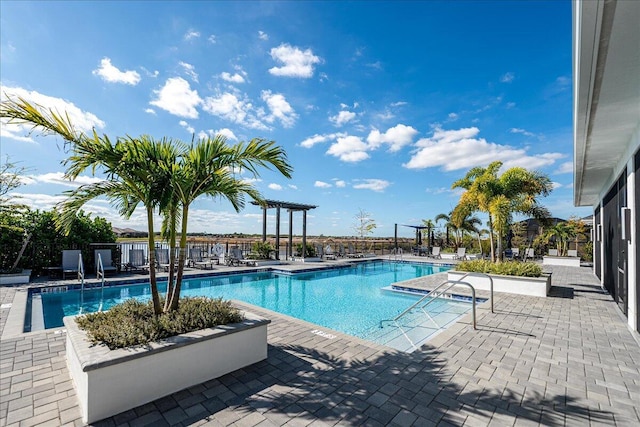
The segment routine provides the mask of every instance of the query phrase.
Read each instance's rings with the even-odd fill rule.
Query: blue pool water
[[[182,296],[202,296],[240,300],[354,336],[365,338],[378,328],[380,320],[392,318],[417,300],[419,296],[380,289],[393,283],[448,270],[451,267],[416,263],[400,263],[377,261],[356,264],[352,266],[335,269],[298,273],[272,271],[188,279],[183,282]],[[130,297],[148,301],[150,297],[148,283],[138,285],[108,286],[103,289],[90,289],[40,294],[45,328],[61,327],[63,316],[106,310]]]

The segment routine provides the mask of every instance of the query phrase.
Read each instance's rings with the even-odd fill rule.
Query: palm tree
[[[190,206],[194,200],[203,195],[228,200],[236,211],[240,211],[245,205],[244,196],[248,195],[255,200],[261,201],[262,197],[256,188],[244,178],[238,176],[237,171],[245,171],[259,177],[258,167],[274,168],[287,178],[291,178],[292,167],[287,161],[286,152],[280,147],[276,146],[274,141],[267,141],[257,138],[247,143],[239,143],[230,147],[223,136],[218,135],[214,138],[204,138],[191,145],[183,154],[173,170],[172,188],[175,192],[172,207],[179,206],[181,227],[177,277],[176,282],[168,295],[166,310],[176,310],[178,305],[187,246],[188,216]]]
[[[165,310],[177,310],[185,257],[188,214],[190,204],[201,195],[224,198],[230,201],[236,210],[243,208],[245,193],[257,200],[261,200],[259,192],[249,183],[236,176],[236,171],[247,171],[257,176],[259,167],[273,167],[287,177],[291,176],[292,168],[287,161],[286,153],[272,141],[266,142],[260,139],[229,146],[223,138],[207,138],[188,146],[179,141],[164,139],[157,141],[147,136],[118,138],[113,143],[107,135],[100,136],[94,131],[91,136],[76,131],[68,116],[33,105],[21,98],[17,100],[8,99],[0,104],[0,117],[9,119],[10,123],[29,124],[45,133],[61,136],[72,155],[63,163],[68,166],[64,177],[73,180],[88,168],[94,172],[99,169],[107,176],[105,181],[82,186],[66,194],[70,197],[63,203],[58,226],[68,231],[72,220],[83,205],[94,198],[102,196],[112,203],[125,218],[129,218],[140,204],[147,212],[149,259],[151,265],[155,265],[155,237],[153,219],[156,211],[163,216],[163,234],[168,235],[173,248],[175,245],[177,223],[181,221],[181,236],[178,273],[174,285],[172,268]],[[154,268],[150,268],[150,285],[154,310],[157,315],[162,312]]]
[[[456,250],[459,244],[458,243],[458,233],[459,229],[458,224],[454,222],[451,216],[451,213],[447,214],[441,213],[434,218],[437,225],[440,221],[440,220],[444,221],[444,225],[446,229],[447,237],[447,242],[449,239],[449,232],[453,230],[454,236],[454,245]]]
[[[498,256],[502,258],[502,244],[503,236],[512,220],[512,215],[516,213],[527,214],[537,218],[549,217],[549,212],[539,204],[537,197],[548,195],[552,189],[551,181],[545,175],[519,167],[510,168],[498,177],[498,172],[502,165],[501,161],[494,161],[485,168],[481,167],[472,168],[463,178],[454,182],[451,188],[462,188],[466,190],[461,197],[459,203],[454,210],[453,217],[463,217],[474,211],[480,211],[489,214],[490,239],[492,260],[496,261],[496,255],[494,251],[493,234],[497,235],[497,248]]]
[[[433,220],[429,219],[427,219],[422,221],[423,225],[426,227],[427,233],[427,253],[430,253],[430,250],[432,242],[432,231],[435,227],[436,225]]]

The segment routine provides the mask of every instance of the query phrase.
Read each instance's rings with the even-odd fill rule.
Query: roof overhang
[[[574,205],[579,206],[592,206],[598,203],[601,193],[612,179],[617,165],[633,152],[633,135],[640,125],[640,1],[578,0],[573,2],[573,14],[574,136]]]

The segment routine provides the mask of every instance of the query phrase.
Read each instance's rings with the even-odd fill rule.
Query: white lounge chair
[[[331,246],[329,244],[324,248],[324,252],[323,256],[325,259],[329,259],[336,260],[336,255],[333,250]]]
[[[126,271],[137,271],[148,272],[149,268],[149,264],[146,262],[146,258],[145,253],[143,249],[129,249],[129,258],[127,263],[123,265],[123,266]]]
[[[112,260],[112,253],[110,249],[95,249],[94,254],[96,276],[98,276],[99,270],[99,259],[102,264],[103,271],[105,276],[111,274],[117,274],[117,268]]]
[[[213,269],[214,261],[211,259],[205,260],[202,254],[202,249],[198,247],[194,248],[189,248],[189,262],[191,267],[202,269]],[[216,262],[218,262],[218,258],[216,258]]]
[[[429,256],[429,257],[437,259],[441,259],[441,257],[440,252],[441,248],[437,246],[433,246],[432,249],[431,253]]]
[[[457,249],[457,252],[455,256],[454,255],[454,259],[463,260],[467,259],[466,258],[466,248],[462,247],[461,247]]]
[[[519,250],[519,248],[511,248],[512,254],[513,259],[516,259],[520,257]]]
[[[170,265],[169,248],[160,248],[155,251],[155,257],[157,268],[167,272],[169,271]]]
[[[227,260],[226,264],[231,266],[234,265],[238,266],[241,265],[255,265],[255,261],[246,259],[243,257],[242,250],[237,246],[231,248],[229,256]]]

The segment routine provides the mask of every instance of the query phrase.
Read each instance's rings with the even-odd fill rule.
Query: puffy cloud
[[[290,127],[294,125],[298,116],[282,94],[274,94],[270,91],[262,91],[261,96],[263,101],[265,101],[271,113],[264,118],[267,122],[272,123],[276,119],[280,121],[285,128]]]
[[[58,114],[66,114],[74,125],[77,131],[90,132],[93,128],[104,129],[105,123],[93,114],[83,111],[72,103],[66,100],[45,95],[35,91],[31,91],[18,87],[11,87],[0,85],[0,100],[4,101],[8,99],[16,100],[20,97],[32,104],[38,105],[42,107],[46,110],[52,110]],[[2,119],[0,129],[0,136],[26,142],[34,142],[30,135],[32,130],[32,126],[21,124],[9,123],[7,119]]]
[[[552,187],[554,190],[560,188],[564,186],[560,183],[556,182],[551,182]]]
[[[376,129],[370,132],[369,136],[367,138],[370,148],[374,149],[377,148],[383,144],[389,144],[389,151],[394,152],[398,151],[403,147],[411,143],[414,136],[418,134],[418,131],[412,127],[403,124],[399,124],[394,127],[388,129],[384,134]]]
[[[505,83],[510,83],[514,80],[515,76],[513,72],[507,72],[500,77],[500,82]]]
[[[195,133],[195,129],[186,122],[187,121],[181,120],[179,123],[180,126],[184,128],[187,132],[191,134]]]
[[[359,183],[353,185],[353,189],[366,189],[378,192],[384,191],[391,183],[388,181],[380,179],[360,179],[362,180],[357,180]]]
[[[527,136],[535,136],[535,134],[524,129],[516,128],[511,128],[510,131],[512,133],[516,133],[521,134]]]
[[[220,77],[224,80],[228,82],[235,83],[244,83],[245,81],[244,77],[241,74],[237,73],[233,74],[233,75],[228,72],[221,72]]]
[[[97,183],[103,181],[102,179],[95,177],[84,175],[78,176],[75,180],[71,181],[64,178],[64,172],[53,172],[39,175],[28,175],[29,183],[32,184],[39,183],[63,185],[69,187],[78,187],[82,185]]]
[[[344,110],[340,111],[337,115],[333,116],[332,116],[328,119],[337,126],[339,127],[351,121],[356,118],[356,113],[350,111]]]
[[[189,29],[184,35],[183,37],[185,41],[189,41],[200,37],[201,33],[193,29]]]
[[[208,42],[212,44],[216,44],[217,40],[216,41],[216,36],[212,34],[207,38]]]
[[[337,138],[337,141],[331,145],[327,152],[329,154],[339,158],[341,160],[347,162],[358,162],[366,159],[370,157],[366,152],[368,148],[367,144],[359,137],[353,136],[346,136]]]
[[[476,138],[479,132],[478,128],[473,127],[454,130],[444,130],[440,128],[435,129],[433,136],[421,139],[415,143],[416,149],[408,162],[402,166],[412,169],[422,169],[430,167],[440,167],[446,171],[450,171],[471,168],[475,166],[485,166],[496,160],[502,161],[506,168],[517,166],[533,169],[550,165],[565,155],[558,153],[546,153],[535,155],[527,155],[526,150],[506,145],[501,145],[487,142],[484,138]]]
[[[329,134],[323,135],[317,134],[302,141],[300,145],[305,148],[310,148],[319,143],[322,143],[328,141],[334,140],[339,137],[343,137],[348,134],[342,133],[336,133],[334,134]]]
[[[302,50],[297,47],[294,47],[288,44],[282,44],[279,46],[271,49],[270,54],[274,60],[283,64],[283,66],[269,69],[270,73],[276,76],[291,77],[308,78],[312,77],[314,70],[314,64],[321,63],[321,58],[313,54],[310,49]]]
[[[321,181],[316,181],[315,180],[314,187],[321,188],[330,188],[333,186],[329,183],[328,183]]]
[[[336,179],[334,183],[335,183],[335,186],[339,188],[343,188],[346,187],[346,182],[344,180]]]
[[[179,64],[183,69],[186,75],[187,74],[194,82],[198,83],[198,75],[195,71],[195,67],[191,64],[180,61]]]
[[[448,114],[447,119],[448,122],[452,122],[458,120],[459,116],[458,114],[452,112]]]
[[[268,186],[268,188],[272,190],[279,191],[283,189],[284,188],[280,185],[275,183],[270,183]]]
[[[559,166],[555,172],[557,174],[573,173],[573,163],[574,162],[570,161],[569,162],[565,162],[559,165]]]
[[[104,81],[112,83],[122,83],[132,85],[138,84],[140,80],[140,74],[133,70],[123,71],[120,70],[111,64],[110,58],[106,57],[101,60],[100,65],[97,69],[92,71],[93,74],[101,77]]]
[[[254,106],[247,100],[238,98],[234,93],[227,92],[218,94],[214,97],[208,97],[204,100],[203,109],[211,114],[241,125],[246,127],[255,129],[268,130],[268,126],[264,125],[252,112]]]
[[[180,77],[174,77],[167,80],[162,88],[154,91],[156,98],[149,103],[154,105],[170,113],[181,117],[194,119],[198,118],[198,110],[195,108],[203,102],[196,90],[191,90],[189,82]]]
[[[268,34],[262,31],[258,31],[258,36],[260,40],[264,40],[265,41],[269,40],[269,38]]]
[[[156,110],[150,109],[152,108],[148,108],[144,110],[146,113],[154,115],[157,115],[155,111]]]

